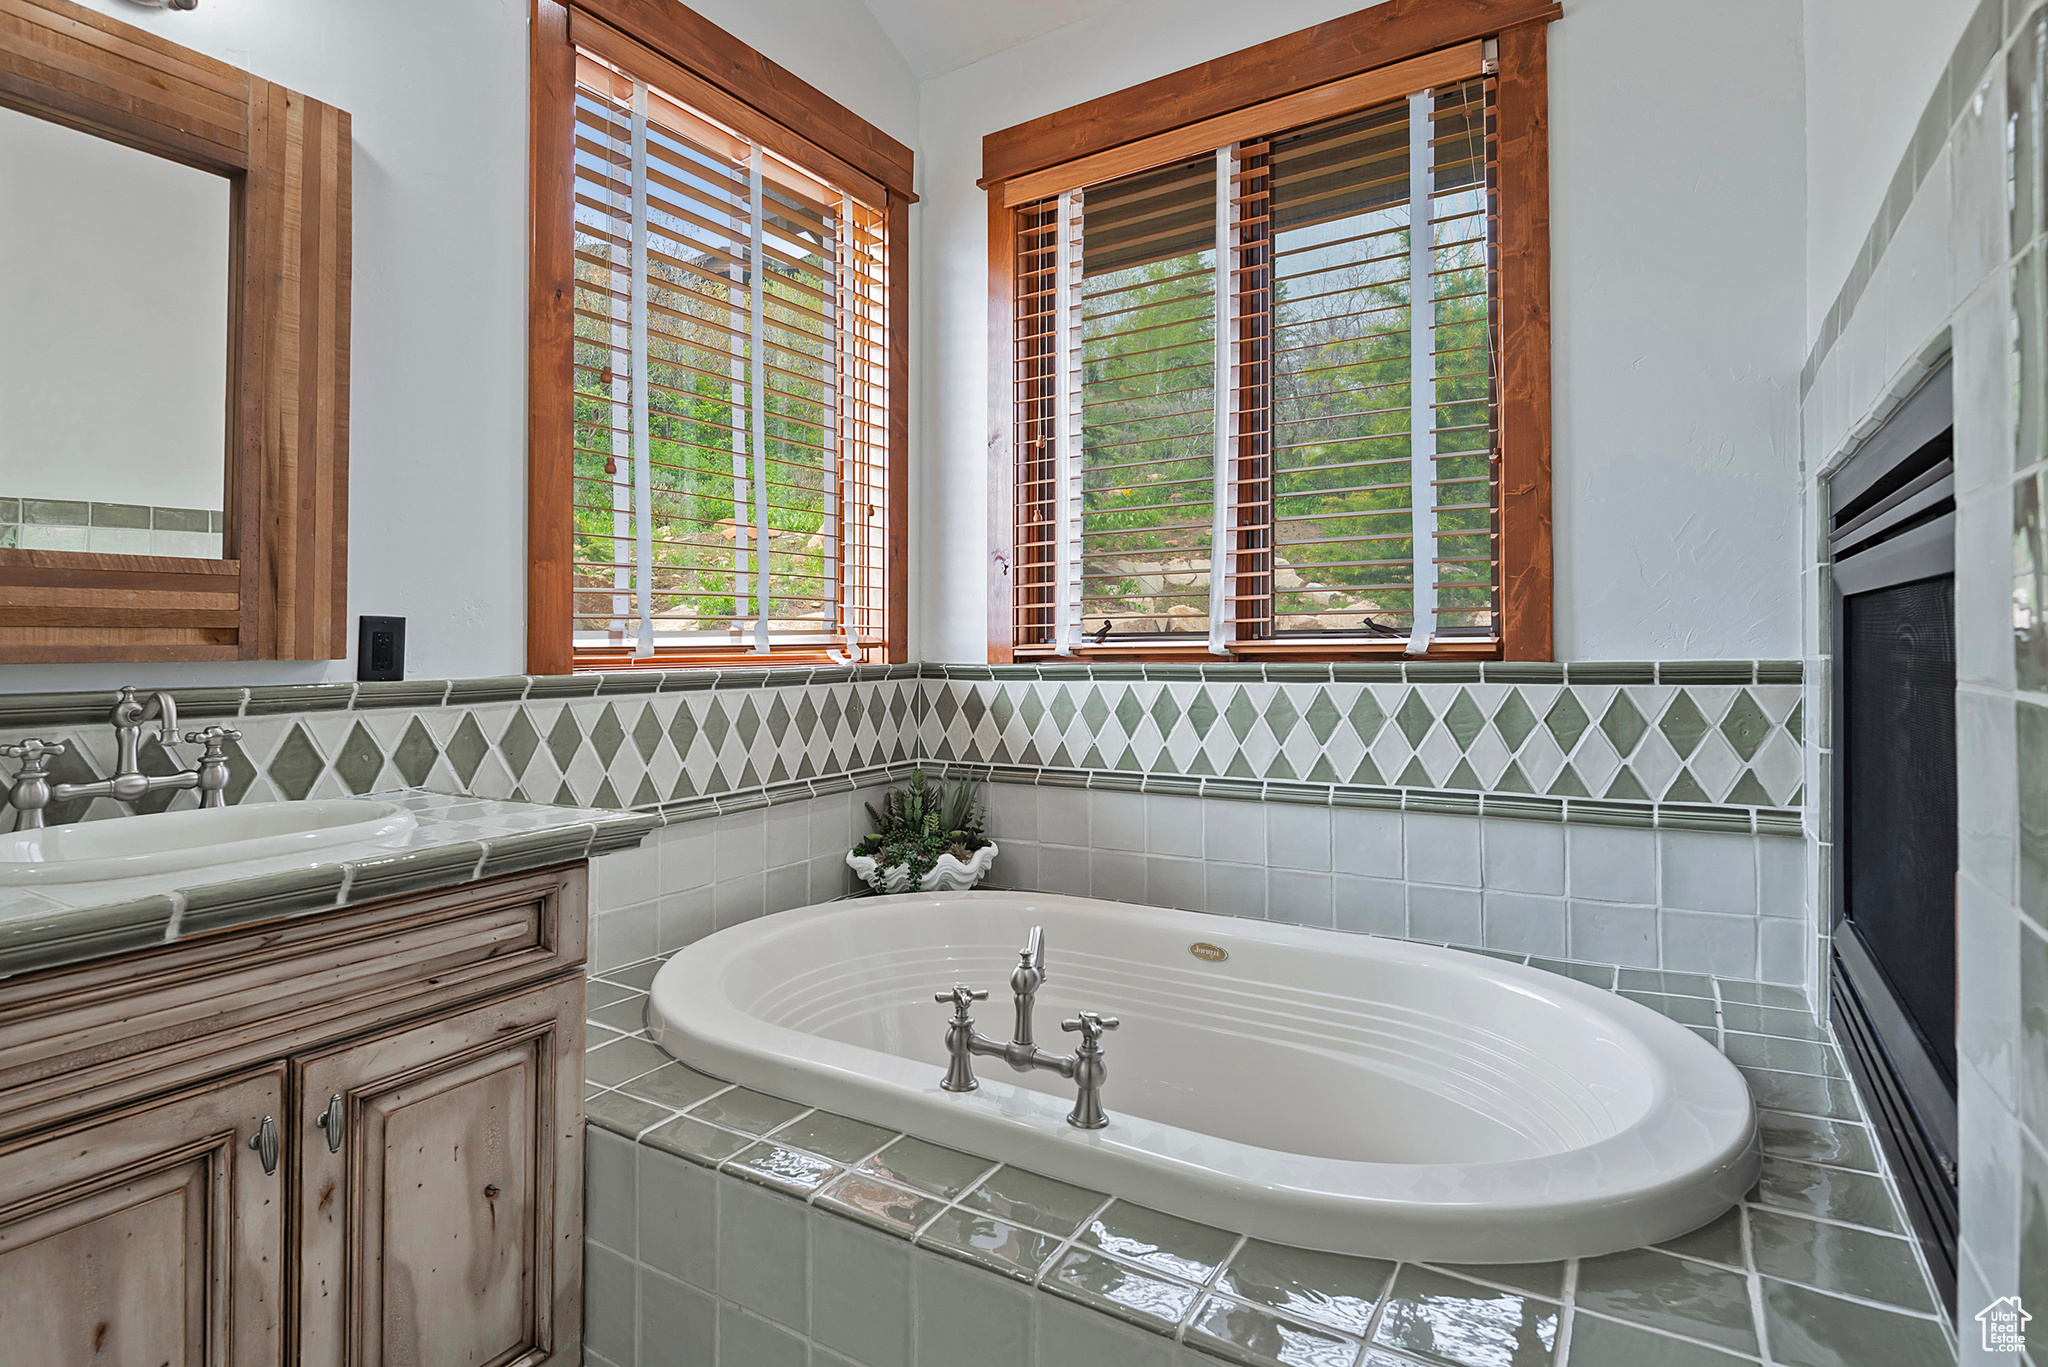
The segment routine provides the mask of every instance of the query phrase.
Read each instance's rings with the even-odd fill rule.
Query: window
[[[566,193],[534,207],[567,229],[567,366],[536,367],[537,410],[549,400],[550,479],[533,490],[568,575],[537,575],[530,628],[554,663],[576,667],[883,659],[902,652],[900,576],[891,576],[893,501],[901,492],[899,401],[903,386],[891,284],[902,279],[890,190],[581,10],[570,12]]]
[[[1517,206],[1503,193],[1501,76],[1496,44],[1475,40],[991,183],[993,271],[1006,279],[1008,344],[992,402],[1011,436],[1001,485],[1012,497],[1012,542],[995,581],[1009,618],[996,658],[1082,655],[1329,658],[1368,653],[1460,658],[1548,658],[1548,601],[1509,642],[1512,587],[1526,604],[1535,552],[1512,524],[1534,491],[1509,479],[1508,417],[1528,433],[1528,397],[1504,394],[1505,370],[1532,341],[1508,330],[1502,259]],[[1547,435],[1523,463],[1540,458],[1547,506]],[[1547,600],[1547,509],[1541,559]]]

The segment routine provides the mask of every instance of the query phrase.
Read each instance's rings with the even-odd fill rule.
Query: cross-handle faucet
[[[971,1092],[979,1087],[970,1062],[975,1055],[1001,1057],[1016,1071],[1047,1070],[1080,1082],[1080,1094],[1067,1122],[1079,1129],[1101,1129],[1109,1122],[1100,1105],[1100,1090],[1108,1072],[1099,1037],[1104,1030],[1117,1028],[1118,1019],[1084,1011],[1077,1020],[1062,1021],[1063,1030],[1083,1032],[1082,1044],[1070,1055],[1054,1055],[1037,1048],[1032,1040],[1031,1014],[1035,993],[1045,980],[1043,930],[1035,926],[1010,978],[1016,998],[1016,1037],[1007,1042],[996,1041],[975,1030],[970,1010],[972,1002],[987,999],[988,993],[963,984],[935,994],[935,1001],[955,1008],[944,1038],[950,1063],[940,1086],[948,1092]]]
[[[1100,1043],[1102,1032],[1118,1029],[1120,1019],[1083,1011],[1076,1018],[1062,1020],[1062,1030],[1069,1033],[1080,1032],[1082,1040],[1074,1055],[1076,1065],[1073,1074],[1078,1090],[1076,1106],[1067,1118],[1069,1124],[1077,1128],[1091,1130],[1104,1128],[1109,1123],[1100,1103],[1101,1088],[1108,1075],[1105,1052]]]
[[[152,792],[170,789],[198,788],[202,807],[223,807],[230,769],[224,743],[241,739],[239,731],[217,725],[183,735],[183,740],[206,747],[196,768],[149,776],[141,772],[140,751],[143,727],[154,721],[157,738],[166,751],[180,740],[175,698],[167,692],[155,692],[143,700],[131,686],[120,689],[108,715],[117,740],[114,770],[108,778],[85,783],[49,783],[45,759],[66,749],[65,743],[29,738],[0,750],[0,755],[24,761],[6,796],[17,812],[16,831],[43,828],[47,804],[101,796],[130,804]]]

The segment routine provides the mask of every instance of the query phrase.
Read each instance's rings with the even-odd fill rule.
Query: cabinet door
[[[283,1181],[284,1068],[277,1067],[0,1147],[0,1360],[44,1367],[271,1367],[282,1362]],[[273,1173],[250,1146],[269,1121]]]
[[[298,1348],[301,1367],[509,1367],[575,1361],[580,1340],[583,1017],[584,983],[581,973],[428,1022],[294,1062],[298,1154],[293,1196],[299,1216]]]

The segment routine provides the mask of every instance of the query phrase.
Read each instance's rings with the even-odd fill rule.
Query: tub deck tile
[[[1301,1249],[1249,1238],[1231,1257],[1216,1282],[1217,1288],[1238,1297],[1363,1339],[1370,1329],[1372,1317],[1398,1266],[1391,1261]]]
[[[1243,1367],[1353,1367],[1363,1350],[1356,1341],[1269,1313],[1264,1309],[1210,1293],[1198,1306],[1186,1329],[1183,1342]]]
[[[879,1127],[730,1085],[672,1061],[639,1030],[619,1035],[620,1007],[641,1012],[658,959],[593,978],[587,1111],[590,1123],[788,1196],[1157,1334],[1164,1350],[1251,1367],[1707,1367],[1760,1362],[1764,1342],[1776,1367],[1952,1367],[1956,1357],[1835,1042],[1794,989],[1649,970],[1618,970],[1610,986],[1680,1021],[1739,1065],[1757,1098],[1765,1165],[1757,1185],[1734,1211],[1662,1246],[1559,1264],[1428,1266],[1314,1252],[1239,1236]],[[1536,966],[1595,983],[1602,975],[1554,960]]]

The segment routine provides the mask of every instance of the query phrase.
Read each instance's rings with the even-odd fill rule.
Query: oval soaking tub
[[[720,1077],[1257,1237],[1330,1251],[1464,1262],[1520,1262],[1594,1255],[1672,1238],[1722,1214],[1754,1184],[1759,1166],[1754,1110],[1744,1078],[1713,1046],[1644,1006],[1569,979],[1462,951],[1269,923],[1053,895],[990,892],[884,897],[793,910],[722,931],[676,954],[654,978],[648,1016],[653,1038],[677,1058]],[[1050,1071],[1016,1074],[1000,1058],[976,1057],[978,1091],[941,1091],[948,1013],[932,996],[962,982],[991,992],[974,1013],[983,1034],[1007,1040],[1015,1017],[1007,978],[1033,925],[1045,927],[1047,977],[1033,1019],[1041,1048],[1071,1050],[1058,1021],[1086,1008],[1122,1019],[1106,1039],[1108,1128],[1088,1133],[1065,1124],[1074,1086]]]

